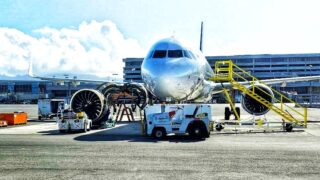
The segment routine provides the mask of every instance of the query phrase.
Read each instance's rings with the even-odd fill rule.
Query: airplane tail
[[[203,49],[203,21],[201,22],[201,26],[200,39],[200,50],[202,53]]]

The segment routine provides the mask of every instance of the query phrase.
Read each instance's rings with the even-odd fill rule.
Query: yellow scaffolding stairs
[[[254,99],[271,110],[282,116],[285,121],[295,124],[295,125],[307,127],[307,108],[306,108],[295,102],[266,84],[256,78],[249,73],[244,70],[236,65],[230,60],[226,60],[222,61],[216,61],[215,66],[215,76],[209,79],[221,83],[226,82],[230,83],[234,89],[237,89],[247,95]],[[239,116],[235,109],[235,107],[230,97],[227,89],[223,88],[224,93],[225,93],[228,100],[238,121],[240,120]],[[274,96],[262,89],[256,84],[261,84],[270,88],[274,94]],[[255,92],[257,89],[265,95],[265,97],[269,97],[273,100],[270,102]],[[280,107],[274,104],[279,103]],[[298,108],[291,107],[293,105]]]

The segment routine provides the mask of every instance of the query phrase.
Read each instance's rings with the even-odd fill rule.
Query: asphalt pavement
[[[0,179],[137,179],[320,179],[320,125],[316,123],[309,124],[307,129],[297,129],[293,132],[289,133],[278,130],[265,132],[261,130],[251,134],[246,131],[236,131],[230,127],[221,132],[213,132],[210,137],[205,140],[194,140],[184,136],[169,136],[162,140],[156,140],[150,137],[142,136],[139,122],[130,123],[126,122],[118,123],[116,128],[92,130],[86,133],[75,132],[62,134],[57,131],[57,123],[50,121],[42,121],[27,125],[7,128],[0,128]],[[317,117],[319,109],[314,109],[310,116]]]
[[[206,178],[213,179],[320,179],[320,134],[314,134],[304,131],[298,131],[290,133],[281,132],[271,133],[214,133],[207,140],[196,140],[190,139],[186,136],[170,136],[162,140],[157,140],[137,134],[124,134],[124,135],[109,133],[105,130],[96,130],[86,133],[59,134],[53,129],[38,133],[22,134],[1,134],[0,139],[0,179],[202,179]]]

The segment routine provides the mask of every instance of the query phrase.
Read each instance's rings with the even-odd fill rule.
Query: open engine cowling
[[[262,115],[267,113],[270,109],[254,99],[248,95],[244,94],[243,93],[241,103],[243,108],[249,113],[255,115]],[[261,88],[260,89],[256,88],[255,89],[255,93],[259,95],[269,102],[273,103],[273,99],[274,95],[271,89],[268,87],[264,85],[260,84],[254,86]],[[251,90],[254,88],[251,86],[247,88]],[[271,96],[268,95],[263,92],[264,91],[271,95]],[[262,89],[263,91],[259,90]]]
[[[72,97],[70,101],[70,106],[73,111],[78,112],[83,111],[87,114],[88,118],[92,120],[93,124],[100,124],[100,121],[102,117],[106,114],[108,109],[105,104],[105,99],[104,95],[100,92],[94,89],[82,89],[78,91],[72,96]]]
[[[110,83],[106,83],[101,85],[98,87],[99,92],[100,90],[104,96],[106,100],[107,105],[112,105],[117,104],[120,102],[119,101],[135,105],[142,109],[147,105],[149,101],[148,92],[143,85],[136,83],[115,84]]]
[[[132,105],[137,106],[142,109],[146,106],[149,100],[147,90],[141,85],[136,83],[120,84],[104,83],[96,89],[82,89],[76,92],[72,97],[70,102],[70,106],[73,111],[77,112],[84,111],[87,115],[92,121],[94,125],[100,125],[101,121],[106,119],[110,112],[110,107],[119,103],[119,101],[122,103],[129,103]]]

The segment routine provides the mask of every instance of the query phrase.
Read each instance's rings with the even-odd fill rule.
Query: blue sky
[[[310,34],[317,37],[319,30],[319,23],[320,13],[318,9],[320,3],[315,0],[246,0],[177,0],[70,0],[63,1],[61,0],[2,0],[0,3],[0,26],[16,28],[22,31],[31,34],[32,30],[41,28],[46,26],[54,28],[77,27],[81,22],[95,20],[99,21],[110,20],[114,22],[125,36],[137,39],[142,46],[146,48],[151,44],[154,37],[167,36],[174,32],[180,38],[190,40],[191,42],[198,41],[199,25],[201,21],[205,21],[205,41],[206,53],[210,54],[208,48],[214,51],[213,47],[218,45],[223,46],[227,43],[232,43],[249,39],[254,35],[263,35],[272,37],[273,34],[287,36],[286,32],[293,31],[296,36],[308,38]],[[214,40],[219,41],[214,44]]]
[[[3,31],[10,34],[13,29],[23,33],[23,38],[17,38],[18,35],[13,35],[16,41],[23,39],[33,38],[32,42],[47,36],[49,32],[56,30],[63,34],[62,29],[78,30],[80,34],[88,32],[79,30],[82,23],[96,26],[90,22],[100,22],[111,21],[116,27],[116,31],[121,33],[126,44],[129,39],[132,46],[132,39],[136,43],[135,48],[140,48],[137,56],[143,56],[151,45],[157,40],[174,34],[177,38],[194,45],[197,49],[199,42],[200,21],[204,21],[204,51],[205,55],[223,55],[273,53],[319,53],[320,41],[320,10],[319,12],[320,2],[315,0],[196,0],[81,0],[1,0],[0,5],[0,28],[11,28]],[[2,59],[14,56],[14,47],[10,52],[11,56],[5,55]],[[90,45],[93,37],[90,37]],[[4,46],[2,51],[6,51]]]

